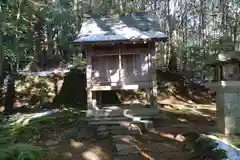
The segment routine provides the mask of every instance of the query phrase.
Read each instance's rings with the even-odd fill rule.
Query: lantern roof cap
[[[227,51],[229,52],[221,53],[218,55],[218,59],[213,61],[210,61],[210,62],[205,65],[207,66],[214,66],[224,64],[229,64],[234,63],[232,64],[239,63],[240,63],[240,51]]]

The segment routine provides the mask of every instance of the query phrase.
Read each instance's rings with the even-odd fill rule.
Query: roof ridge
[[[128,41],[133,39],[137,40],[144,39],[166,39],[167,37],[164,33],[160,32],[160,25],[158,19],[153,17],[153,13],[151,12],[131,12],[126,15],[122,16],[121,16],[117,14],[107,15],[104,17],[97,17],[97,18],[94,16],[88,15],[88,19],[84,20],[85,25],[82,26],[80,33],[77,40],[74,41],[76,42],[86,42],[90,43],[102,41],[112,41],[121,40]]]

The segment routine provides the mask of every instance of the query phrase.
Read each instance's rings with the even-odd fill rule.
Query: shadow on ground
[[[173,160],[177,157],[180,159],[187,159],[188,153],[183,150],[184,140],[183,133],[192,132],[205,133],[216,132],[215,125],[212,108],[206,109],[195,109],[191,106],[183,107],[182,108],[178,106],[177,109],[160,108],[162,114],[166,115],[167,119],[161,119],[155,122],[154,130],[150,130],[142,134],[134,135],[112,135],[102,136],[98,134],[99,132],[98,128],[94,128],[85,123],[80,119],[77,123],[72,124],[72,126],[54,134],[49,133],[46,139],[40,144],[48,147],[61,154],[59,159],[65,157],[66,159],[79,160],[89,160],[94,157],[97,160],[109,160],[113,159],[120,160],[149,160],[156,159]]]
[[[75,109],[57,112],[51,115],[45,117],[41,117],[30,121],[26,120],[29,116],[23,116],[18,118],[18,124],[26,124],[15,129],[14,143],[19,142],[27,142],[36,145],[41,146],[59,154],[58,159],[84,160],[88,160],[92,159],[97,160],[151,160],[155,159],[160,160],[173,160],[177,157],[180,159],[187,159],[188,153],[182,149],[185,140],[182,134],[189,132],[208,133],[215,132],[215,118],[212,116],[215,114],[214,107],[206,106],[195,106],[186,105],[170,106],[165,104],[160,107],[161,114],[164,118],[154,121],[154,128],[141,134],[123,134],[125,135],[99,134],[105,132],[98,128],[105,128],[102,126],[93,126],[88,124],[82,113]]]

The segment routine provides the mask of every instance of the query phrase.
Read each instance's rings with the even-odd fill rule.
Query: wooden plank
[[[119,53],[119,49],[121,49],[121,50],[120,54],[138,54],[145,53],[148,49],[149,51],[149,44],[147,43],[142,43],[138,44],[127,44],[109,45],[100,45],[89,47],[88,49],[91,54],[91,56],[105,56],[110,55],[108,56],[114,55],[118,55]]]
[[[113,56],[115,57],[93,57],[93,61],[95,62],[93,66],[92,79],[92,83],[96,83],[109,82],[118,82],[120,78],[119,75],[119,68],[118,64],[119,64],[118,56]]]
[[[120,52],[116,50],[112,51],[113,50],[103,50],[91,51],[92,55],[91,53],[91,56],[105,56],[120,55],[118,54],[125,55],[132,55],[143,54],[149,51],[149,49],[143,49],[139,48],[131,49],[122,48],[118,48],[118,50],[121,49],[121,52]]]
[[[87,88],[90,88],[91,87],[92,75],[92,59],[90,55],[89,57],[89,52],[87,52],[87,61],[86,74],[87,84]]]
[[[148,83],[150,82],[144,82],[146,83],[141,83],[129,85],[117,86],[106,85],[104,86],[93,86],[89,89],[92,91],[103,91],[118,90],[135,90],[140,89],[149,88],[152,86]]]
[[[166,37],[158,39],[157,38],[147,39],[129,40],[119,40],[111,41],[113,40],[106,41],[102,41],[86,42],[73,42],[73,45],[78,46],[83,45],[88,47],[92,47],[94,45],[106,45],[121,44],[137,43],[142,43],[146,42],[144,43],[159,42],[167,42],[168,38]]]

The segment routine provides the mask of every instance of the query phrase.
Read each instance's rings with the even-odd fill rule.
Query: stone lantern
[[[216,102],[217,114],[216,112],[217,120],[217,126],[220,132],[228,135],[231,134],[236,134],[240,133],[240,51],[234,51],[234,47],[232,41],[227,38],[221,38],[220,44],[222,48],[223,53],[220,53],[217,60],[209,64],[208,65],[214,68],[215,75],[213,81],[209,82],[207,86],[213,89],[216,93]]]

